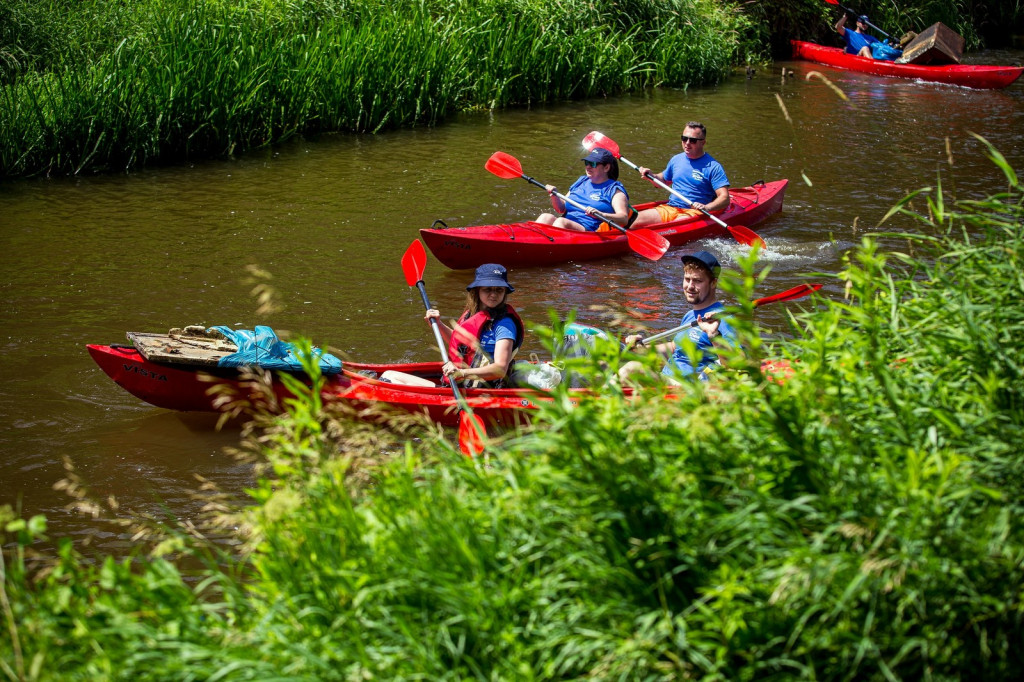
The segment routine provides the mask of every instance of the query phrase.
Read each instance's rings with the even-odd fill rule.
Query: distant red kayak
[[[577,232],[529,221],[510,224],[420,229],[420,233],[426,245],[440,262],[452,269],[470,269],[489,262],[497,262],[509,267],[545,266],[617,256],[632,252],[627,236],[620,232]],[[731,190],[732,202],[718,217],[727,224],[749,226],[756,224],[781,210],[788,179],[784,179]],[[644,226],[666,238],[673,247],[701,239],[717,237],[732,238],[726,230],[705,216],[698,216],[687,220]],[[642,210],[664,202],[636,204],[637,209]]]
[[[967,65],[963,64],[939,65],[897,64],[891,61],[877,60],[849,54],[840,48],[824,46],[808,42],[791,40],[794,59],[802,59],[838,68],[882,76],[909,78],[981,89],[994,89],[1005,88],[1019,78],[1024,71],[1024,67],[1015,66]]]

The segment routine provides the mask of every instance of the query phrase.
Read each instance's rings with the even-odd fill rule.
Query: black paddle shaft
[[[442,337],[437,319],[432,317],[430,322],[436,338],[443,362],[446,363],[450,362],[449,356]],[[449,383],[460,409],[465,409],[467,405],[453,377]],[[422,300],[426,310],[432,309],[423,281],[419,280],[416,285],[421,295]]]

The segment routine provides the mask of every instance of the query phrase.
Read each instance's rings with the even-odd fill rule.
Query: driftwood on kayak
[[[171,329],[168,334],[162,334],[135,332],[128,332],[127,337],[143,357],[152,362],[169,364],[211,366],[216,366],[222,358],[238,351],[237,345],[227,340],[221,333],[198,326],[190,326],[183,329],[177,328]]]
[[[965,41],[960,35],[939,21],[921,32],[903,48],[903,54],[895,62],[901,64],[938,65],[949,64],[960,64],[962,58]]]

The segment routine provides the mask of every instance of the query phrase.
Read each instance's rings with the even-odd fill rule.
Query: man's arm
[[[703,209],[709,212],[714,212],[719,211],[729,206],[731,199],[728,184],[715,190],[716,196],[714,200],[707,204],[702,204],[698,202],[693,203],[694,208]]]
[[[840,19],[839,19],[835,25],[835,29],[840,35],[845,37],[845,26],[847,19],[846,13],[844,12]]]

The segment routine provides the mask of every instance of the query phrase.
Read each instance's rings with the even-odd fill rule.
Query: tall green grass
[[[873,237],[850,255],[832,293],[793,316],[792,341],[767,345],[750,316],[756,264],[749,258],[724,284],[741,303],[736,318],[748,351],[710,384],[687,385],[669,401],[657,390],[627,400],[613,381],[618,346],[605,347],[590,366],[599,394],[574,405],[564,391],[538,415],[540,428],[495,442],[486,458],[470,461],[421,428],[418,439],[352,424],[323,410],[315,387],[281,416],[267,415],[254,425],[245,447],[262,461],[261,476],[245,506],[220,517],[216,533],[232,528],[239,544],[227,554],[187,525],[152,537],[150,555],[85,560],[66,542],[55,559],[29,555],[45,521],[3,517],[0,668],[8,679],[723,679],[1019,679],[1024,669],[1024,456],[1024,346],[1024,191],[1014,170],[989,147],[1007,182],[984,201],[952,201],[938,185],[909,196],[891,212],[921,222],[921,230],[902,234],[915,254],[881,251]],[[791,357],[796,372],[781,384],[760,374],[759,357]],[[185,580],[186,559],[205,561],[206,570]]]
[[[524,0],[451,0],[443,2],[354,0],[188,2],[184,0],[142,0],[132,5],[130,26],[121,3],[93,0],[60,16],[27,9],[26,0],[14,0],[24,25],[34,25],[41,39],[15,41],[16,51],[37,51],[36,59],[14,59],[5,71],[0,96],[0,175],[7,176],[129,169],[150,162],[224,155],[285,140],[296,134],[329,131],[375,132],[400,126],[433,124],[458,111],[603,96],[663,83],[676,86],[714,81],[726,74],[740,47],[735,31],[744,24],[742,16],[723,10],[710,0],[644,0],[604,6],[575,0],[555,4]],[[82,47],[73,46],[60,35],[66,24],[69,35],[82,37]],[[53,9],[68,4],[52,0]]]

